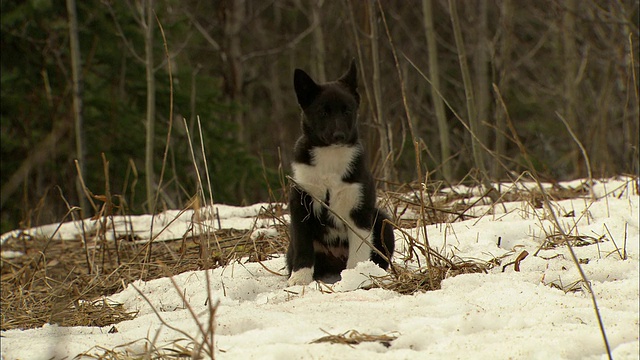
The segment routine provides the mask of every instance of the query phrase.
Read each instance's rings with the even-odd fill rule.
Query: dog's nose
[[[343,142],[346,140],[346,135],[345,133],[340,131],[337,131],[333,133],[333,141],[338,143]]]

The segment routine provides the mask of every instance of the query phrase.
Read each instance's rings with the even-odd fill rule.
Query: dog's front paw
[[[302,268],[292,272],[288,280],[288,286],[299,285],[309,285],[313,280],[313,267],[309,268]]]

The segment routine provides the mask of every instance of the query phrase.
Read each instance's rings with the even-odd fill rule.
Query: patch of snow
[[[130,311],[138,311],[136,318],[113,325],[119,331],[110,334],[111,327],[63,327],[48,325],[36,329],[2,331],[2,359],[29,359],[72,358],[81,353],[102,353],[97,347],[142,352],[151,340],[157,347],[169,347],[187,334],[200,340],[198,322],[207,324],[209,320],[208,304],[219,304],[214,319],[216,356],[225,359],[392,359],[439,358],[508,359],[518,358],[605,359],[606,353],[590,296],[581,285],[571,286],[580,276],[565,245],[543,247],[551,235],[556,234],[550,212],[521,201],[494,207],[483,205],[471,210],[479,217],[453,223],[432,225],[404,231],[448,256],[488,261],[501,258],[501,263],[486,274],[465,274],[445,279],[440,290],[406,295],[380,289],[362,290],[372,276],[380,276],[387,273],[370,262],[359,263],[356,268],[344,271],[337,283],[287,286],[284,255],[257,264],[241,259],[226,267],[206,271],[193,271],[146,282],[138,281],[108,298]],[[640,251],[639,199],[634,182],[622,178],[595,181],[596,202],[587,197],[553,202],[553,210],[566,233],[601,240],[573,248],[593,287],[614,359],[638,359],[640,324]],[[387,346],[379,343],[364,343],[352,346],[311,342],[328,334],[342,334],[350,330],[372,335],[391,334],[398,337]],[[237,221],[237,226],[252,229],[262,206],[258,204],[248,208],[218,208],[219,220]],[[424,265],[422,255],[416,253],[408,263],[408,240],[402,231],[396,231],[396,264],[417,267],[417,259]],[[193,214],[182,212],[156,216],[157,227],[170,226],[170,221],[192,224]],[[267,219],[252,236],[273,236],[273,220]],[[143,229],[150,224],[150,216],[137,218],[127,217],[126,221]],[[65,226],[63,238],[78,236],[78,223]],[[512,262],[525,250],[529,253],[516,272]],[[54,231],[58,224],[31,230],[34,234]],[[585,181],[579,180],[562,186],[580,186]],[[204,219],[217,227],[217,216]],[[176,235],[187,228],[177,228]]]
[[[1,255],[0,257],[4,259],[8,259],[20,257],[24,255],[25,254],[19,251],[5,250],[7,251],[2,250],[4,251],[1,251]]]

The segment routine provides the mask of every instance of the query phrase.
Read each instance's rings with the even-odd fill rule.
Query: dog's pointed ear
[[[349,69],[342,77],[337,80],[344,84],[352,93],[357,94],[357,71],[355,59],[352,59]]]
[[[295,69],[294,74],[294,87],[297,97],[299,105],[304,108],[308,107],[313,101],[320,91],[320,86],[304,71],[300,69]]]

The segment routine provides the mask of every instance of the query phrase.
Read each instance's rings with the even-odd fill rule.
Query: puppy
[[[286,259],[290,275],[288,285],[307,285],[314,280],[339,277],[341,270],[354,268],[358,262],[370,259],[382,268],[387,270],[394,248],[394,236],[392,226],[383,222],[389,217],[376,206],[376,191],[372,176],[367,166],[363,147],[359,139],[357,121],[360,97],[357,91],[357,73],[355,61],[351,61],[350,69],[336,81],[318,85],[304,70],[296,69],[294,73],[294,86],[298,102],[302,110],[302,133],[295,146],[292,168],[294,183],[291,188],[289,206],[291,219],[290,232],[291,237]],[[362,240],[364,238],[387,258],[381,256]]]

